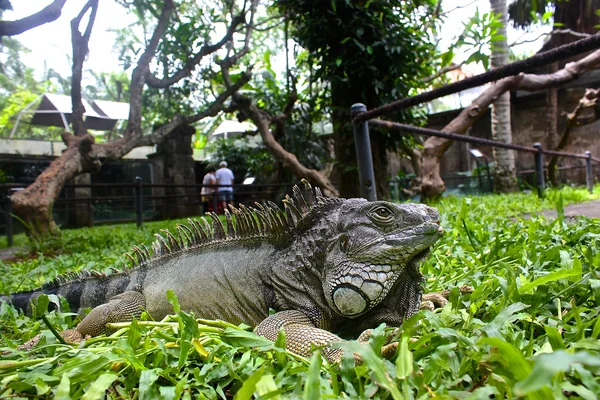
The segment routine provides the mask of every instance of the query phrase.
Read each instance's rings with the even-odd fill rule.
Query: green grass
[[[397,357],[390,362],[378,356],[388,331],[379,326],[367,347],[350,341],[339,345],[362,356],[364,364],[357,367],[349,356],[339,366],[330,366],[317,353],[308,361],[283,349],[284,337],[273,344],[241,327],[201,320],[179,309],[173,296],[174,315],[157,324],[149,319],[120,325],[114,335],[91,339],[81,346],[60,345],[39,318],[24,317],[5,304],[0,308],[1,334],[0,350],[11,350],[0,359],[0,396],[76,398],[104,398],[131,398],[267,398],[428,398],[434,396],[453,398],[570,398],[596,399],[600,392],[600,221],[583,218],[573,221],[547,219],[538,211],[600,197],[600,187],[591,195],[577,189],[551,190],[542,201],[530,193],[466,198],[446,198],[438,204],[446,232],[423,267],[428,292],[471,284],[476,291],[463,297],[453,288],[449,305],[434,312],[422,311],[404,323],[395,337],[401,343]],[[152,234],[162,229],[173,229],[176,221],[148,223],[138,232],[132,224],[63,231],[61,255],[39,257],[15,263],[0,263],[1,283],[0,292],[29,289],[69,270],[92,269],[103,271],[125,260],[121,255],[135,244],[152,242]],[[72,327],[79,317],[53,311],[44,314],[58,330]],[[42,343],[30,352],[15,351],[13,347],[42,332]],[[522,218],[523,213],[534,213],[531,219]]]

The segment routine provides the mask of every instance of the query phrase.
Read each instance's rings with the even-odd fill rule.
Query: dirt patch
[[[4,248],[0,249],[0,260],[7,262],[15,262],[29,257],[29,252],[27,248],[23,247],[12,247],[8,248]]]
[[[564,207],[564,214],[566,218],[574,218],[582,216],[590,218],[600,218],[600,200],[597,200],[584,203],[572,204]],[[557,210],[547,210],[542,212],[546,217],[551,218],[557,218]]]

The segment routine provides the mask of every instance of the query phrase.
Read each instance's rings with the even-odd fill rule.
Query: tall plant
[[[313,79],[327,83],[334,129],[336,167],[341,196],[358,196],[356,159],[349,111],[352,104],[362,102],[369,108],[374,108],[395,99],[407,96],[423,86],[423,79],[433,74],[432,58],[435,52],[435,47],[428,32],[433,29],[437,3],[432,0],[419,0],[411,2],[391,1],[370,1],[364,2],[342,1],[280,0],[275,3],[290,23],[292,37],[310,52],[310,62],[315,66]],[[371,144],[379,195],[387,196],[387,151],[397,148],[399,138],[383,132],[375,131],[371,133]],[[414,122],[418,115],[414,109],[393,115],[394,119],[407,122]]]

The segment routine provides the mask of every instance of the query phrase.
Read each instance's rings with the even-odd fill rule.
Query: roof
[[[32,113],[34,115],[30,122],[32,125],[45,126],[54,126],[63,127],[68,130],[68,127],[72,120],[72,101],[70,96],[49,93],[45,93],[21,110],[19,114],[26,113]],[[118,120],[127,120],[129,115],[129,104],[125,103],[101,100],[95,100],[91,102],[81,99],[85,110],[84,115],[84,125],[87,129],[98,130],[112,130]],[[30,107],[39,101],[39,104],[36,109],[30,109]],[[16,130],[17,120],[13,132]]]

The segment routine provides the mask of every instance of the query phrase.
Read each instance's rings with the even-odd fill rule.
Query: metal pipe
[[[585,153],[588,157],[586,160],[586,178],[587,188],[590,194],[591,193],[593,192],[594,179],[592,167],[592,158],[591,151],[585,151]]]
[[[544,174],[544,170],[543,151],[541,143],[538,142],[533,144],[534,148],[538,149],[538,151],[535,155],[536,182],[536,186],[538,195],[541,199],[544,195],[545,183]]]
[[[13,245],[13,232],[12,209],[11,198],[10,196],[6,196],[6,203],[5,212],[7,231],[6,233],[7,237],[7,247],[12,247]]]
[[[363,121],[353,125],[353,129],[356,152],[359,173],[360,195],[369,201],[375,201],[377,199],[371,149],[369,137],[369,132],[367,122]],[[350,111],[353,118],[362,113],[367,111],[366,105],[360,103],[352,104]]]
[[[142,187],[143,183],[141,177],[137,176],[135,179],[136,183],[135,193],[136,197],[136,224],[138,229],[142,227],[143,222],[143,218]]]

